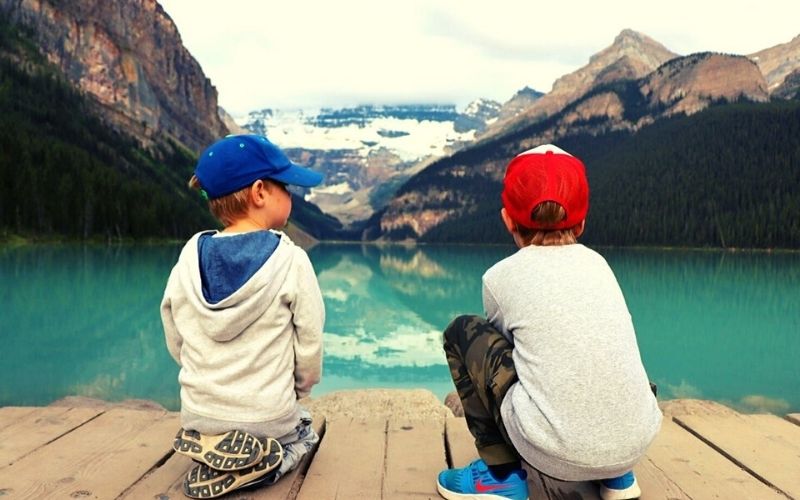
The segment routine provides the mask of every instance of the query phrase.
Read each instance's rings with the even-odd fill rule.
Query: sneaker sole
[[[479,494],[481,493],[467,494],[454,492],[445,488],[437,479],[437,490],[441,496],[447,500],[507,500],[507,497],[490,494]]]
[[[187,430],[181,429],[176,436],[172,448],[178,453],[185,455],[214,469],[226,471],[242,470],[259,463],[264,458],[264,448],[260,440],[247,432],[235,430],[220,435],[205,435],[193,430]]]
[[[186,496],[200,499],[215,498],[226,494],[232,491],[249,485],[266,475],[278,467],[282,461],[283,450],[279,442],[269,437],[264,445],[267,452],[259,463],[247,469],[226,472],[212,468],[205,464],[198,465],[190,470],[184,482],[183,489]]]

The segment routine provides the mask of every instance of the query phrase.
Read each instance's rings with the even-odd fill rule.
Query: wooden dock
[[[171,442],[179,426],[179,414],[157,410],[138,410],[126,408],[44,407],[0,407],[0,497],[12,499],[183,499],[182,480],[192,463],[187,457],[172,453]],[[711,402],[697,402],[695,409],[665,419],[658,438],[635,470],[645,499],[800,499],[800,413],[781,418],[773,415],[743,415]],[[477,456],[463,418],[448,417],[423,420],[399,419],[362,420],[346,418],[317,418],[315,424],[322,438],[318,449],[300,468],[271,487],[231,493],[226,499],[296,499],[309,500],[342,499],[437,499],[435,477],[442,468],[464,465]],[[599,499],[594,483],[565,483],[534,473],[530,473],[530,499]]]

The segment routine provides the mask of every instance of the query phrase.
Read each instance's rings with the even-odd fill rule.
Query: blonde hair
[[[229,226],[246,215],[248,206],[250,185],[238,191],[218,198],[208,199],[208,205],[211,212],[225,227]],[[190,188],[197,190],[203,190],[202,185],[194,174],[188,184]]]
[[[580,225],[573,226],[575,227],[564,229],[533,229],[517,226],[520,237],[530,245],[551,246],[567,245],[577,243],[576,233]],[[537,225],[548,226],[552,226],[565,219],[566,219],[566,211],[560,204],[550,201],[540,203],[535,207],[531,214],[531,218]]]

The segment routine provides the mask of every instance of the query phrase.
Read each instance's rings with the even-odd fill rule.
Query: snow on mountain
[[[236,123],[255,133],[265,135],[285,150],[292,160],[326,174],[322,185],[305,193],[305,198],[346,224],[368,218],[408,178],[433,159],[449,154],[474,140],[476,132],[484,130],[488,122],[496,118],[501,105],[493,101],[478,99],[459,114],[454,105],[427,104],[411,105],[364,105],[346,108],[288,109],[264,109],[251,112]]]
[[[283,148],[297,148],[311,150],[332,150],[343,149],[358,150],[364,157],[371,151],[384,148],[394,152],[404,161],[413,161],[432,155],[443,155],[448,147],[456,143],[473,140],[476,129],[456,132],[453,124],[458,115],[454,106],[428,105],[410,106],[363,106],[339,109],[324,108],[320,109],[267,109],[250,112],[242,126],[254,132],[265,135]]]

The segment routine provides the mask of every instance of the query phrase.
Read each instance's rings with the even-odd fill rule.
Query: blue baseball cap
[[[255,135],[230,135],[214,143],[203,151],[196,166],[195,173],[203,189],[211,199],[218,198],[233,193],[250,185],[260,179],[271,179],[285,184],[309,187],[317,186],[322,180],[321,174],[291,162],[282,150],[263,136]]]

